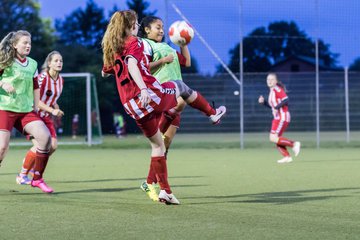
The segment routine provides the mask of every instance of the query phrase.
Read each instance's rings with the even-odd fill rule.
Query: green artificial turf
[[[169,206],[151,201],[138,187],[146,177],[150,161],[150,150],[143,139],[139,139],[140,143],[133,149],[89,148],[69,149],[62,145],[50,160],[45,176],[47,183],[56,190],[54,194],[44,194],[40,190],[25,186],[16,185],[15,178],[27,149],[11,148],[0,169],[0,239],[189,239],[358,239],[360,235],[360,150],[354,147],[350,148],[338,147],[320,149],[310,148],[303,148],[298,158],[289,164],[276,164],[280,156],[274,147],[263,147],[240,150],[235,148],[207,149],[176,147],[170,151],[168,158],[169,181],[175,195],[182,204],[178,206]]]

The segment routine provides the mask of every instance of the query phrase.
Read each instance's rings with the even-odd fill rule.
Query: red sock
[[[26,155],[24,160],[21,172],[21,174],[23,174],[27,175],[29,172],[33,167],[35,163],[36,155],[36,153],[35,153],[30,150],[29,150]]]
[[[294,141],[288,139],[283,137],[279,137],[279,139],[277,143],[277,145],[278,145],[286,147],[286,146],[293,147]]]
[[[167,176],[167,169],[166,160],[165,156],[160,156],[156,157],[151,157],[151,167],[155,173],[156,175],[157,180],[160,186],[161,190],[165,190],[168,194],[171,194],[172,193],[170,187],[168,183]]]
[[[36,152],[36,156],[34,168],[34,175],[33,180],[40,180],[42,177],[46,167],[48,161],[49,155],[49,153],[47,152],[37,150]]]
[[[204,113],[208,116],[216,114],[216,110],[212,107],[211,106],[207,100],[198,92],[197,93],[197,98],[192,102],[187,105],[189,105],[193,108],[197,109]]]
[[[157,183],[156,175],[154,170],[153,169],[151,165],[153,164],[150,164],[149,172],[147,178],[147,182],[148,184]]]
[[[282,156],[287,157],[291,156],[290,155],[286,148],[286,147],[279,145],[277,145],[277,148],[279,152],[280,152]]]
[[[175,109],[170,109],[170,110],[163,112],[159,121],[159,128],[160,132],[164,134],[167,130],[171,124],[174,119],[178,116],[178,114]]]

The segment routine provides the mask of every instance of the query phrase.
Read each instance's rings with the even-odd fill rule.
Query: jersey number
[[[123,62],[121,62],[124,61],[125,57],[124,56],[120,58],[122,59],[122,61],[118,60],[120,59],[116,59],[115,61],[115,65],[119,65],[119,69],[116,74],[117,74],[117,77],[120,78],[120,76],[121,76],[124,69]],[[123,79],[125,80],[122,80],[120,84],[122,85],[120,86],[123,86],[131,81],[127,78]],[[132,79],[131,75],[129,75],[130,79]]]

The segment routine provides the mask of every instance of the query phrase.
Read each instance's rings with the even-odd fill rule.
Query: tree
[[[56,19],[55,26],[58,33],[60,43],[67,45],[79,44],[88,48],[91,49],[95,48],[100,50],[102,38],[107,25],[107,21],[104,16],[104,9],[100,7],[92,0],[88,0],[85,9],[79,8],[73,11],[70,15],[66,16],[64,20]]]
[[[350,64],[349,70],[354,71],[360,71],[360,57],[358,57],[358,59],[357,57],[351,65]]]
[[[109,132],[112,128],[112,114],[115,110],[114,102],[115,103],[119,102],[115,82],[113,78],[109,79],[103,79],[100,74],[102,67],[102,60],[101,41],[107,25],[107,20],[104,16],[104,9],[100,7],[92,0],[88,0],[84,9],[80,8],[76,9],[63,19],[57,19],[55,24],[59,40],[57,44],[57,49],[62,53],[64,60],[64,65],[63,72],[89,72],[95,75],[97,85],[101,118],[103,123],[103,128],[104,132]],[[73,99],[69,99],[69,101],[73,101]]]
[[[315,58],[315,42],[303,31],[301,31],[295,22],[278,21],[269,24],[268,28],[262,27],[256,28],[247,36],[243,39],[243,56],[244,72],[262,72],[269,71],[272,65],[291,56],[297,55]],[[319,40],[319,58],[323,61],[325,66],[330,67],[335,67],[337,62],[338,54],[332,53],[330,50],[330,45],[325,43],[321,40]],[[229,51],[230,59],[229,67],[232,71],[239,72],[239,43],[234,48]],[[224,72],[223,67],[219,66],[217,71]]]
[[[146,11],[147,9],[150,5],[151,4],[144,0],[133,0],[131,1],[127,0],[126,3],[129,8],[135,11],[138,15],[138,20],[140,23],[142,19],[147,16],[155,16],[157,11]]]
[[[53,36],[54,29],[51,26],[51,21],[48,19],[41,19],[39,14],[40,6],[38,2],[34,0],[1,0],[0,3],[0,36],[4,37],[8,33],[12,31],[20,30],[26,30],[30,32],[32,36],[32,46],[31,57],[40,62],[44,60],[49,51],[51,51],[54,45],[55,39]]]

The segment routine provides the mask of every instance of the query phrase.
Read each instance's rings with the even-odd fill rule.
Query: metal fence
[[[182,132],[216,132],[239,133],[242,147],[248,133],[269,132],[272,117],[270,110],[258,105],[257,99],[260,94],[267,95],[268,91],[265,81],[266,73],[249,73],[262,71],[256,69],[261,62],[257,58],[267,58],[265,66],[276,66],[289,51],[302,59],[302,52],[307,52],[306,58],[312,63],[310,69],[292,69],[285,73],[282,69],[269,69],[277,72],[287,87],[290,100],[290,109],[292,116],[292,122],[289,131],[310,133],[317,146],[329,136],[324,134],[331,131],[331,138],[337,138],[342,141],[356,140],[354,132],[359,130],[360,114],[358,97],[360,73],[341,70],[353,64],[360,55],[360,19],[356,9],[360,7],[360,1],[291,0],[230,0],[225,3],[213,0],[207,1],[205,5],[202,1],[165,0],[165,11],[164,18],[166,26],[179,19],[188,20],[196,30],[195,37],[189,48],[199,67],[200,75],[185,75],[185,80],[190,86],[201,91],[210,100],[214,100],[216,105],[225,104],[228,109],[227,117],[223,121],[221,126],[214,127],[204,124],[203,116],[196,114],[193,109],[187,108],[182,116]],[[290,32],[283,34],[283,29],[268,28],[275,22],[295,23],[302,34]],[[230,71],[222,75],[215,74],[215,66],[232,66],[239,66],[235,73]],[[324,54],[333,57],[334,62],[326,67]],[[287,50],[276,55],[272,48],[279,48],[288,45]],[[259,46],[263,47],[261,51],[255,51]],[[236,59],[230,59],[238,51]],[[303,45],[307,40],[309,45]],[[194,12],[193,9],[202,9]]]
[[[244,74],[243,87],[243,95],[239,94],[239,87],[231,78],[228,74],[223,74],[210,77],[198,75],[184,75],[184,80],[193,88],[201,92],[210,102],[214,100],[215,106],[224,105],[227,107],[227,114],[219,126],[213,126],[206,123],[205,117],[200,114],[195,110],[187,107],[183,113],[180,132],[187,133],[203,133],[207,132],[224,133],[241,133],[241,128],[240,121],[241,117],[240,110],[240,99],[243,98],[243,107],[244,133],[269,132],[272,118],[271,110],[258,104],[258,98],[260,94],[267,98],[269,90],[266,84],[266,73],[248,73]],[[327,132],[337,132],[338,140],[355,140],[350,138],[351,132],[360,131],[360,72],[320,72],[319,77],[319,134]],[[286,86],[289,98],[289,104],[291,115],[291,124],[288,131],[303,132],[311,132],[315,133],[317,129],[316,121],[317,117],[316,104],[316,84],[315,73],[278,73],[278,77]]]

